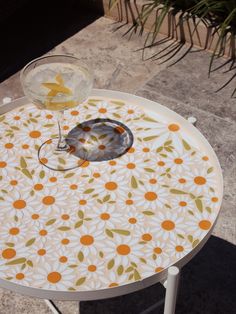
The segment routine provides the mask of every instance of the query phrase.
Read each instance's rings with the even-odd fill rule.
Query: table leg
[[[175,267],[176,266],[171,266],[168,270],[167,282],[166,287],[165,305],[164,308],[164,314],[174,314],[175,312],[176,301],[177,295],[180,272],[179,268]]]
[[[57,307],[53,301],[51,300],[44,299],[45,302],[52,312],[54,314],[62,314],[62,313]]]

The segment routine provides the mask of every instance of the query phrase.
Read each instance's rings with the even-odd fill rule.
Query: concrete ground
[[[236,313],[236,304],[233,294],[235,290],[236,240],[236,143],[236,112],[235,99],[230,98],[233,87],[233,83],[219,93],[214,92],[230,77],[229,73],[223,73],[223,69],[217,72],[209,79],[207,75],[210,53],[196,51],[189,54],[175,65],[168,67],[172,61],[161,65],[156,61],[142,61],[141,54],[137,49],[142,47],[143,39],[135,36],[130,40],[122,36],[124,29],[114,32],[115,25],[113,21],[102,17],[59,45],[48,53],[65,53],[74,55],[91,64],[95,71],[95,87],[124,91],[136,94],[161,103],[185,117],[194,116],[198,119],[197,126],[213,147],[220,161],[223,171],[225,188],[221,214],[214,230],[214,234],[199,254],[184,268],[176,314],[193,314],[197,313],[206,314],[230,314]],[[144,311],[159,299],[164,296],[164,290],[159,284],[139,292],[109,300],[89,302],[80,302],[80,313],[101,313],[105,314],[122,313],[162,313],[162,306],[151,311]],[[43,300],[29,298],[0,289],[0,313],[10,314],[17,313],[45,314],[50,312]],[[23,95],[20,85],[19,72],[0,84],[0,99],[7,96],[17,98]],[[77,302],[56,302],[60,310],[64,314],[78,313],[78,307]],[[161,49],[157,47],[147,52],[149,56]],[[220,65],[225,60],[219,60]]]

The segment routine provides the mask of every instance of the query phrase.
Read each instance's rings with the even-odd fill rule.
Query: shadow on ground
[[[236,308],[235,282],[236,276],[236,246],[219,238],[212,236],[198,255],[187,265],[183,268],[181,276],[180,288],[176,310],[176,314],[236,314]],[[80,314],[116,314],[120,313],[135,314],[163,314],[163,305],[156,307],[154,305],[157,301],[164,298],[164,289],[159,283],[142,291],[134,293],[124,296],[106,300],[83,302],[80,303]]]
[[[1,44],[0,59],[0,82],[4,80],[22,68],[27,63],[31,60],[47,52],[63,41],[88,25],[98,18],[103,15],[102,0],[95,1],[91,0],[68,0],[61,2],[57,0],[45,0],[37,1],[24,0],[17,2],[6,2],[0,5],[0,40]]]

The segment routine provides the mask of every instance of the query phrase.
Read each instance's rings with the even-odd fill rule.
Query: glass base
[[[133,135],[130,129],[125,125],[121,122],[109,119],[101,119],[100,118],[86,121],[78,125],[69,132],[66,142],[73,148],[73,155],[82,160],[93,161],[101,161],[110,160],[121,156],[126,153],[133,143]]]
[[[79,167],[86,161],[79,158],[75,155],[74,154],[74,148],[69,145],[69,143],[67,149],[58,149],[58,138],[53,138],[55,139],[50,139],[43,143],[40,147],[38,151],[38,158],[41,164],[42,164],[49,169],[57,171],[62,171],[71,170]]]

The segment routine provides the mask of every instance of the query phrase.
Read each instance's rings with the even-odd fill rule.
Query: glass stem
[[[69,146],[66,142],[66,133],[65,135],[63,127],[64,123],[64,110],[60,110],[59,112],[58,110],[58,116],[57,120],[58,126],[58,139],[57,150],[60,151],[66,151],[69,147]]]

